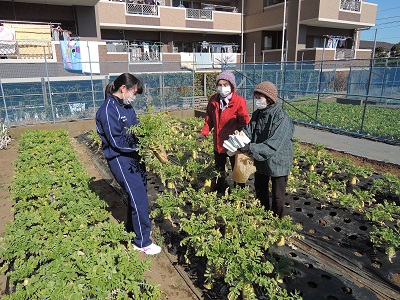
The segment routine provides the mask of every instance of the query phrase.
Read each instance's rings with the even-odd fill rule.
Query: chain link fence
[[[313,61],[292,63],[224,64],[222,69],[234,72],[237,81],[238,93],[247,100],[250,113],[254,110],[253,96],[252,91],[257,84],[267,80],[273,82],[278,88],[280,100],[285,109],[296,122],[311,126],[374,138],[394,143],[399,143],[400,135],[400,73],[398,59],[371,60]],[[201,71],[181,67],[180,61],[141,64],[124,61],[104,62],[87,62],[91,64],[98,64],[101,74],[73,73],[65,71],[62,63],[44,59],[42,63],[36,62],[17,62],[17,60],[0,60],[0,84],[1,92],[0,111],[1,121],[10,127],[23,125],[94,118],[95,113],[104,100],[104,87],[123,72],[130,72],[142,79],[146,87],[144,94],[138,95],[135,107],[139,114],[152,105],[155,111],[204,108],[209,97],[216,92],[215,79],[220,70],[196,68]]]
[[[238,92],[245,97],[248,101],[253,102],[252,90],[261,81],[271,81],[277,86],[281,103],[292,118],[297,122],[304,125],[330,130],[346,134],[370,138],[400,145],[400,78],[399,59],[384,59],[379,60],[321,61],[294,63],[278,63],[235,65],[227,65],[225,69],[235,71],[238,87]]]

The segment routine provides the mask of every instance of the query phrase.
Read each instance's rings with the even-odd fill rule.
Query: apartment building
[[[57,43],[61,40],[75,38],[98,42],[100,60],[108,61],[127,60],[132,63],[140,63],[152,61],[177,61],[201,59],[204,65],[214,66],[216,58],[219,62],[247,62],[290,61],[351,58],[370,58],[371,50],[359,48],[359,31],[375,24],[377,5],[360,0],[213,0],[204,3],[200,0],[185,1],[173,0],[63,0],[22,0],[0,1],[0,20],[2,27],[24,23],[48,26],[51,33],[49,37],[51,43]],[[13,58],[21,57],[1,50],[11,42],[0,32],[0,57]],[[54,46],[48,51],[60,60],[61,52]],[[209,53],[211,58],[204,55],[196,57],[196,53]],[[21,37],[18,42],[22,45]]]
[[[317,60],[360,59],[371,58],[371,49],[359,49],[360,39],[360,30],[374,26],[378,5],[361,0],[253,0],[245,2],[244,17],[244,48],[246,61],[290,61]]]

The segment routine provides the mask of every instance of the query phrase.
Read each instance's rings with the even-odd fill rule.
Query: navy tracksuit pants
[[[126,230],[130,232],[134,231],[136,236],[133,241],[135,245],[142,248],[150,245],[152,242],[150,238],[151,225],[149,217],[149,206],[147,192],[147,176],[144,163],[140,162],[140,158],[136,153],[130,157],[126,156],[122,156],[116,157],[108,161],[108,165],[116,180],[128,195],[129,202],[126,226]]]

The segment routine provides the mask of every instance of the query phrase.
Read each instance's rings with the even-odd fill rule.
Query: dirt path
[[[13,177],[14,173],[14,169],[13,162],[17,157],[18,147],[18,143],[16,140],[12,140],[11,144],[9,144],[8,148],[4,150],[0,150],[0,164],[1,168],[0,179],[0,237],[4,237],[5,233],[5,225],[13,220],[13,215],[12,210],[13,202],[9,200],[10,193],[9,192],[9,187],[12,182]],[[2,298],[1,295],[3,295],[6,288],[7,279],[5,275],[0,275],[0,298]]]

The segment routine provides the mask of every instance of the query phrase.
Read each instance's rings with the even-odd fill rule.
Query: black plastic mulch
[[[292,259],[297,274],[292,278],[285,278],[282,286],[290,291],[299,290],[304,300],[325,299],[329,300],[342,299],[400,299],[400,257],[393,257],[391,263],[383,249],[374,247],[369,238],[369,232],[372,228],[372,223],[365,220],[364,215],[325,203],[307,197],[305,192],[300,189],[296,194],[287,194],[286,213],[292,217],[295,222],[300,222],[303,226],[302,234],[305,239],[287,241],[286,245],[282,247],[273,246],[273,252],[278,256],[286,256]],[[162,232],[170,253],[178,256],[178,261],[196,286],[201,290],[205,299],[226,299],[228,288],[224,283],[222,279],[217,281],[212,290],[207,290],[202,287],[204,267],[204,263],[200,258],[191,266],[186,264],[180,255],[183,249],[179,245],[181,237],[176,227],[164,226],[166,221],[155,220],[162,228]],[[154,174],[149,174],[148,183],[148,194],[151,204],[156,198],[158,193],[162,192],[165,188]],[[108,168],[101,156],[89,147],[96,162],[96,166],[104,173],[108,173]],[[76,138],[83,143],[87,142],[87,137],[80,137]],[[257,288],[259,299],[267,299]],[[252,191],[252,176],[247,183]]]

